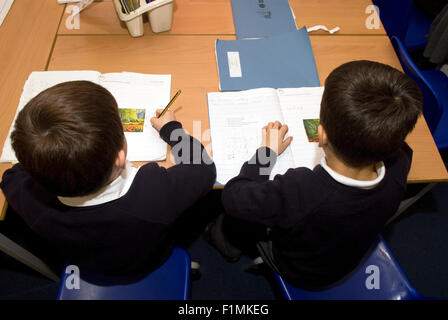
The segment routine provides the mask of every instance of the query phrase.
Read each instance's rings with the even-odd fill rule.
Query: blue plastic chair
[[[428,70],[420,71],[410,57],[402,42],[396,37],[392,37],[391,41],[405,73],[411,77],[419,86],[422,92],[423,98],[423,114],[439,150],[443,150],[448,148],[448,77],[442,72],[438,70]]]
[[[396,36],[403,42],[408,51],[412,51],[426,46],[427,42],[426,36],[429,32],[432,21],[416,8],[413,3],[413,0],[373,0],[373,3],[380,9],[380,18],[389,37]]]
[[[147,275],[141,276],[106,276],[95,274],[80,268],[80,274],[79,289],[72,288],[65,283],[71,281],[72,273],[66,273],[64,268],[57,297],[58,300],[185,300],[189,299],[190,289],[191,261],[188,252],[181,248],[176,247],[167,261],[161,267]]]
[[[382,237],[380,235],[370,249],[361,263],[354,271],[332,286],[320,291],[309,291],[297,288],[289,284],[281,277],[277,273],[273,273],[285,299],[290,300],[410,300],[429,299],[420,295],[413,287],[392,254],[386,243]],[[367,282],[371,283],[369,278],[373,273],[372,268],[376,268],[379,276],[379,288],[368,288]]]

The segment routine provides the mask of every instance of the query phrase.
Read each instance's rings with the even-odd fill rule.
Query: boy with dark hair
[[[9,204],[35,233],[52,243],[63,257],[69,258],[74,264],[105,274],[129,274],[149,271],[161,265],[170,255],[173,243],[172,227],[176,220],[191,206],[211,189],[215,180],[215,166],[206,153],[201,143],[186,133],[171,111],[166,112],[164,116],[151,118],[151,123],[169,145],[181,150],[189,151],[190,159],[183,158],[184,162],[167,169],[151,162],[136,169],[126,160],[126,143],[116,101],[105,88],[88,81],[74,81],[59,84],[44,91],[32,99],[19,113],[11,138],[13,147],[20,163],[5,172],[0,186]],[[201,161],[193,161],[193,150],[201,150]]]
[[[249,231],[259,236],[253,239],[263,260],[287,281],[296,286],[306,288],[318,288],[332,284],[354,269],[389,219],[396,211],[406,191],[407,176],[411,165],[412,151],[404,141],[406,136],[414,127],[421,112],[422,100],[418,86],[406,75],[387,65],[368,61],[353,61],[336,68],[327,78],[321,104],[319,142],[325,153],[320,165],[311,170],[307,168],[290,169],[283,175],[277,175],[271,182],[268,175],[261,175],[261,168],[273,167],[273,163],[263,164],[259,158],[266,153],[276,159],[288,146],[293,138],[284,139],[288,128],[277,121],[263,128],[263,144],[254,157],[243,165],[239,175],[227,183],[222,194],[222,200],[227,216],[221,216],[207,227],[205,236],[227,259],[236,260],[241,253],[240,249],[248,243],[247,235]],[[238,237],[239,229],[243,235]]]

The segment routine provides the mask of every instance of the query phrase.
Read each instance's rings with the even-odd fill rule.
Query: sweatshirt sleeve
[[[247,162],[242,167],[238,176],[230,180],[226,185],[222,194],[222,202],[227,214],[245,220],[269,226],[273,226],[277,225],[282,226],[291,222],[285,215],[296,207],[297,192],[293,177],[295,169],[290,169],[285,175],[278,175],[270,182],[269,175],[276,160],[277,156],[274,151],[267,148],[259,148],[254,156]],[[271,161],[262,161],[264,155]]]
[[[393,172],[393,179],[400,185],[406,189],[407,179],[411,167],[413,155],[413,151],[407,143],[405,142],[401,148],[397,152],[394,157],[391,158],[384,161],[386,167],[389,171]]]
[[[25,170],[22,165],[19,163],[4,172],[0,186],[9,205],[26,221],[29,226],[32,226],[36,221],[40,215],[33,214],[36,210],[40,210],[45,207],[52,206],[58,202],[56,196],[52,194],[39,184],[34,181]]]
[[[203,145],[196,139],[186,133],[182,128],[181,122],[173,121],[166,124],[160,131],[161,138],[171,146],[171,153],[175,159],[176,165],[166,169],[161,167],[163,182],[161,186],[160,194],[167,195],[165,215],[165,220],[171,221],[181,214],[184,210],[192,205],[201,197],[208,193],[213,186],[216,178],[216,169],[215,165],[207,153]]]

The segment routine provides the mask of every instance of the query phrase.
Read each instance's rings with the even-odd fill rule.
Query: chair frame
[[[418,84],[422,91],[423,95],[423,113],[429,128],[432,133],[436,130],[442,115],[443,111],[441,102],[432,85],[427,81],[425,77],[419,69],[412,60],[403,43],[399,38],[394,36],[390,39],[395,50],[403,69],[405,73],[409,76]],[[436,103],[436,110],[427,110],[429,109],[424,107],[429,105],[427,104],[432,102],[428,100],[431,99]],[[425,86],[428,90],[427,92],[423,87],[421,86]],[[424,93],[429,92],[429,96]]]

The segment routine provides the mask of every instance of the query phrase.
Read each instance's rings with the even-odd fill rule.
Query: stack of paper
[[[171,75],[153,75],[123,72],[103,74],[95,71],[48,71],[46,72],[35,72],[31,73],[24,87],[16,114],[3,148],[0,162],[9,162],[17,160],[11,145],[10,137],[17,115],[27,102],[42,91],[59,83],[68,81],[87,80],[101,85],[110,91],[117,101],[127,141],[128,149],[127,160],[132,161],[157,161],[166,159],[167,146],[165,142],[161,140],[158,133],[150,124],[150,118],[154,116],[156,109],[164,108],[170,99]]]

